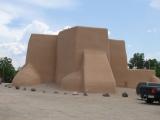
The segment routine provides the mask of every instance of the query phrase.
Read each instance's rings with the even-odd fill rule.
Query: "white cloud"
[[[78,1],[76,0],[22,0],[24,1],[20,0],[16,0],[13,2],[9,2],[9,0],[3,0],[5,1],[0,1],[1,2],[0,7],[0,11],[3,10],[13,14],[16,16],[19,15],[23,16],[25,14],[26,16],[26,14],[30,15],[27,17],[33,17],[35,16],[30,16],[34,13],[39,13],[40,8],[41,9],[45,10],[43,9],[70,9],[74,8],[78,5]]]
[[[160,52],[156,52],[154,53],[150,53],[146,54],[146,59],[156,59],[160,60]]]
[[[0,58],[5,56],[3,51],[1,49],[0,52]]]
[[[23,28],[11,28],[6,25],[0,25],[2,29],[0,29],[0,57],[2,57],[6,56],[12,58],[14,61],[14,66],[18,67],[23,65],[25,61],[24,61],[25,59],[27,47],[30,35],[33,33],[44,34],[55,34],[57,35],[61,30],[70,28],[71,27],[67,26],[59,30],[55,30],[55,32],[45,23],[37,20],[35,20],[30,23]]]
[[[11,28],[6,25],[0,25],[1,29],[0,30],[0,47],[6,47],[10,46],[11,47],[10,45],[14,46],[19,45],[16,43],[23,42],[21,43],[26,43],[28,40],[32,32],[33,33],[41,33],[43,34],[52,33],[52,32],[48,25],[42,22],[35,20],[36,21],[31,21],[33,22],[27,25],[25,26],[27,27],[21,28]],[[19,47],[22,46],[21,44]],[[17,50],[16,48],[15,50]]]
[[[148,29],[147,32],[150,33],[153,31],[150,29]]]
[[[129,49],[133,47],[131,44],[126,44],[127,49]]]
[[[15,42],[11,43],[13,42],[9,43],[4,43],[0,44],[0,48],[3,49],[7,50],[9,53],[16,55],[22,54],[25,50],[26,49],[25,45],[21,44],[23,43]]]
[[[52,34],[57,35],[60,33],[58,32],[62,32],[60,31],[65,30],[71,28],[71,26],[66,26],[62,28],[53,32],[52,33]],[[50,31],[49,33],[51,33]]]
[[[160,31],[158,28],[151,28],[146,31],[149,33],[156,33]]]
[[[156,9],[159,10],[160,10],[160,0],[151,0],[150,5],[151,7]]]
[[[38,6],[52,9],[63,8],[64,9],[65,8],[69,8],[74,6],[75,4],[76,6],[76,0],[24,0],[25,2],[30,4]]]
[[[13,18],[14,17],[7,12],[0,9],[0,16],[1,14],[0,20],[0,24],[8,24]]]
[[[32,21],[36,19],[43,19],[45,20],[44,16],[48,14],[49,13],[45,13],[44,14],[45,10],[52,9],[60,9],[62,10],[71,9],[78,5],[77,0],[22,0],[16,0],[13,2],[9,2],[9,0],[0,0],[0,25],[3,24],[3,25],[6,24],[12,23],[10,22],[16,19],[20,19],[18,20],[22,21],[25,25],[24,21]],[[47,18],[46,22],[48,20]],[[18,22],[17,24],[19,24]]]
[[[20,57],[16,57],[16,56],[12,58],[12,62],[15,67],[17,68],[22,67],[25,63],[26,56],[24,55]]]
[[[36,20],[31,23],[31,24],[25,26],[27,27],[23,28],[16,28],[16,29],[8,27],[7,25],[0,25],[1,26],[0,35],[0,45],[1,57],[7,56],[12,58],[16,57],[18,58],[17,59],[22,60],[17,57],[23,57],[24,55],[25,57],[27,45],[29,38],[32,32],[33,33],[39,33],[43,34],[51,32],[51,31],[48,25],[42,22]],[[21,64],[16,64],[15,67],[21,66]],[[19,63],[23,63],[25,62],[19,61]],[[16,63],[18,63],[17,61]]]
[[[0,36],[1,40],[0,38],[0,43],[6,43],[6,41],[9,42],[13,41],[11,42],[18,41],[20,36],[22,36],[22,31],[21,30],[16,28],[12,29],[8,27],[6,26],[8,25],[1,25],[0,23]]]
[[[2,1],[0,4],[0,14],[1,14],[0,18],[1,22],[4,18],[6,24],[7,24],[12,20],[21,16],[21,17],[26,16],[31,17],[29,16],[33,16],[33,13],[35,13],[32,9],[28,7],[28,9],[22,5],[16,4],[12,4],[8,2],[7,1],[7,0],[6,1]]]
[[[31,33],[48,34],[56,34],[56,35],[63,29],[54,30],[50,28],[50,26],[41,20],[38,19],[44,18],[42,14],[41,16],[42,10],[49,9],[69,9],[75,6],[77,1],[78,0],[22,0],[16,0],[13,2],[9,2],[9,0],[0,1],[0,49],[0,57],[2,57],[6,56],[11,58],[14,60],[14,64],[17,68],[18,67],[24,64],[24,63],[26,52],[28,41],[31,34]],[[19,27],[15,25],[14,20],[16,20],[17,19],[21,21],[23,25]],[[8,26],[12,23],[15,27]],[[70,28],[68,27],[70,26],[65,26],[67,27],[62,29]],[[25,22],[30,22],[29,24]],[[19,21],[16,23],[19,24]],[[45,17],[44,20],[45,22]]]
[[[108,30],[108,36],[111,36],[111,32],[112,31]]]

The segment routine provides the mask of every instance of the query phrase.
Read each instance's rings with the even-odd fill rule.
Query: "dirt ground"
[[[9,88],[2,84],[0,86],[0,120],[160,120],[160,105],[155,103],[156,104],[149,105],[142,101],[138,100],[134,89],[116,88],[118,93],[109,97],[103,97],[100,93],[95,94],[91,93],[84,97],[82,93],[78,95],[72,95],[72,92],[68,92],[56,89],[56,87],[43,85],[39,86],[33,86],[36,88],[36,92],[31,92],[30,87],[27,87],[27,90],[23,90],[24,86],[17,90],[14,88]],[[125,91],[129,94],[128,98],[121,97],[121,93]],[[59,91],[56,95],[54,91]]]

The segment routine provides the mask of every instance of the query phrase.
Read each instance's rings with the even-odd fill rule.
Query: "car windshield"
[[[160,88],[160,84],[158,83],[148,83],[149,86],[159,86]]]

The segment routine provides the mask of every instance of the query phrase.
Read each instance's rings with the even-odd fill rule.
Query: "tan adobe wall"
[[[13,82],[16,83],[23,83],[27,85],[29,85],[33,83],[53,82],[55,81],[56,60],[56,40],[57,36],[50,35],[46,35],[32,34],[29,41],[27,55],[26,60],[26,64],[24,68],[18,74],[14,79]],[[25,81],[29,81],[28,82],[23,82]],[[35,76],[36,78],[36,79],[34,78]]]
[[[128,70],[125,76],[126,76],[126,79],[127,83],[126,81],[127,87],[131,88],[135,88],[139,82],[154,82],[153,79],[154,75],[155,77],[155,72],[152,70],[142,70],[138,69],[140,70]]]
[[[84,66],[83,70],[84,84],[84,90],[86,91],[99,92],[103,92],[108,91],[106,92],[114,93],[115,91],[116,86],[116,82],[114,78],[110,64],[107,58],[106,52],[102,51],[94,50],[85,50],[84,53]]]
[[[24,86],[29,85],[36,85],[41,83],[41,79],[39,74],[31,64],[28,64],[24,66],[17,74],[14,78],[12,82],[13,84],[17,86],[22,85]]]
[[[65,30],[59,33],[57,41],[57,50],[56,55],[57,53],[56,64],[56,81],[58,85],[60,85],[63,78],[69,74],[76,71],[75,64],[75,51],[76,43],[75,39],[76,31],[73,29],[69,29]]]
[[[117,86],[124,87],[126,87],[135,88],[138,83],[141,82],[145,82],[150,81],[150,82],[154,81],[153,77],[155,76],[155,72],[152,70],[139,70],[141,69],[132,70],[128,69],[127,64],[127,57],[125,48],[125,44],[124,41],[116,40],[110,40],[110,52],[111,65],[114,76],[116,80]]]
[[[120,40],[114,40],[109,39],[110,47],[110,62],[113,73],[116,80],[117,85],[120,86],[124,86],[125,78],[127,70],[127,58],[125,49],[125,45],[124,41]]]
[[[70,90],[82,90],[82,89],[84,85],[83,80],[84,82],[82,70],[83,66],[83,57],[84,51],[85,49],[92,50],[97,50],[104,51],[104,52],[106,55],[107,47],[106,48],[107,43],[109,44],[106,38],[107,36],[108,38],[108,34],[106,29],[99,28],[97,29],[93,28],[81,27],[75,27],[67,30],[61,31],[58,37],[57,44],[58,42],[57,53],[58,57],[57,58],[57,80],[61,87]],[[107,55],[106,58],[107,60]]]
[[[43,82],[50,82],[54,80],[55,80],[55,76],[56,62],[56,42],[57,36],[49,35],[39,35],[33,34],[31,37],[28,49],[27,56],[27,63],[30,63],[37,71],[40,75],[42,83]]]
[[[29,41],[27,55],[26,59],[26,63],[22,69],[18,73],[15,77],[13,81],[13,85],[33,85],[43,83],[53,83],[62,88],[66,90],[78,91],[97,92],[110,92],[115,93],[115,86],[126,87],[130,87],[135,88],[138,82],[145,81],[160,81],[155,75],[154,71],[144,70],[129,70],[127,67],[127,58],[125,46],[125,42],[121,40],[114,40],[108,38],[108,30],[103,28],[79,27],[74,27],[62,31],[57,35],[48,35],[32,34]]]

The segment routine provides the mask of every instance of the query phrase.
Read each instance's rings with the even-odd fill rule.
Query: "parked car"
[[[160,83],[150,82],[142,82],[138,84],[136,89],[137,95],[139,95],[142,99],[143,100],[144,100],[148,103],[154,103],[152,102],[156,101],[160,102]]]
[[[148,84],[148,82],[141,82],[137,84],[136,91],[137,95],[140,95],[140,87]]]

